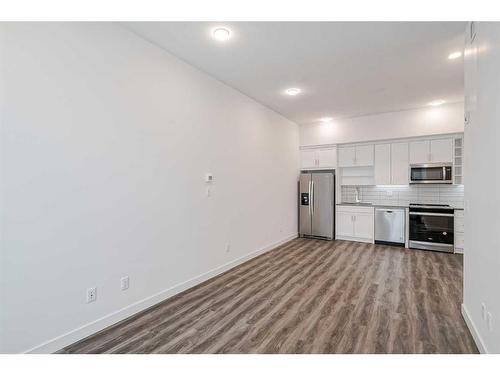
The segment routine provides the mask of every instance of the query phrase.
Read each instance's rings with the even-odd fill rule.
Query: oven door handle
[[[424,216],[432,216],[449,217],[454,217],[454,214],[443,213],[439,213],[421,212],[410,212],[409,215]]]

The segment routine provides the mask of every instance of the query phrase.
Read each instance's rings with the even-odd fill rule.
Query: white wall
[[[477,35],[475,40],[478,48],[477,61],[477,73],[474,72],[473,55],[470,47],[466,47],[466,105],[471,111],[470,124],[466,126],[464,139],[465,163],[465,244],[466,252],[464,260],[464,314],[480,348],[485,352],[500,353],[500,239],[499,235],[500,221],[500,192],[499,188],[500,168],[500,155],[499,151],[500,137],[499,127],[500,121],[499,103],[500,99],[500,23],[476,23]],[[488,329],[487,322],[482,318],[481,307],[483,302],[493,319],[492,331]],[[477,104],[474,104],[474,92],[477,92]]]
[[[463,103],[453,103],[440,106],[366,116],[334,120],[330,123],[317,123],[300,126],[300,145],[305,146],[367,141],[410,137],[463,132]]]
[[[0,352],[23,352],[46,342],[37,351],[55,350],[199,281],[192,279],[261,249],[266,249],[297,233],[296,184],[298,173],[298,130],[297,125],[114,24],[1,24],[1,93],[3,100],[1,139],[1,280]],[[212,195],[207,199],[204,178],[207,171],[214,173]],[[97,302],[85,303],[86,287],[97,286]],[[125,275],[130,276],[130,290],[121,293],[119,279]]]

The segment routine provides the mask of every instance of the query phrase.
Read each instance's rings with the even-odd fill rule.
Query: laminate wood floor
[[[295,239],[271,251],[64,349],[62,353],[477,353],[477,349],[461,315],[460,308],[462,297],[462,255],[456,255],[345,241],[324,241],[308,239]]]

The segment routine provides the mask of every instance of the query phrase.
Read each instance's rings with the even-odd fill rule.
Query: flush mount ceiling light
[[[331,117],[322,117],[324,118],[320,118],[319,120],[324,123],[327,123],[332,121],[334,119]]]
[[[462,52],[458,51],[451,53],[448,55],[448,59],[452,59],[450,60],[456,59],[462,56]]]
[[[213,28],[212,34],[213,38],[219,41],[224,42],[230,39],[231,37],[231,30],[225,27],[218,27],[214,29]]]
[[[294,96],[298,95],[301,91],[301,89],[297,88],[289,88],[285,90],[285,93],[290,96]]]
[[[429,102],[428,105],[433,106],[439,106],[445,103],[445,101],[443,100],[436,100]]]

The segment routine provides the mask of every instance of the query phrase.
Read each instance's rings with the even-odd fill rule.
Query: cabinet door
[[[316,167],[316,163],[317,155],[316,157],[317,151],[315,150],[301,150],[300,153],[300,157],[301,169],[307,169],[314,168]]]
[[[353,224],[353,214],[348,212],[337,212],[336,219],[336,235],[338,236],[353,237],[354,231]]]
[[[351,167],[355,165],[356,150],[355,147],[343,147],[338,149],[338,161],[339,167]]]
[[[355,163],[356,166],[373,166],[374,164],[374,146],[372,145],[368,145],[364,146],[356,146]]]
[[[409,181],[409,171],[408,148],[408,143],[395,143],[391,145],[391,184],[396,185],[408,185]]]
[[[445,139],[431,140],[430,145],[431,163],[449,163],[453,162],[453,138]]]
[[[414,141],[409,143],[409,156],[410,164],[419,164],[426,163],[430,162],[429,153],[430,155],[430,142],[426,140],[422,141]]]
[[[386,185],[391,184],[391,144],[376,144],[375,147],[375,156],[374,177],[374,181],[376,185]]]
[[[374,219],[373,215],[369,214],[359,214],[361,213],[355,215],[354,220],[354,237],[362,239],[373,239],[373,227]]]
[[[336,148],[334,147],[332,148],[323,148],[318,150],[318,153],[319,167],[324,168],[335,168],[337,163],[337,159]]]

